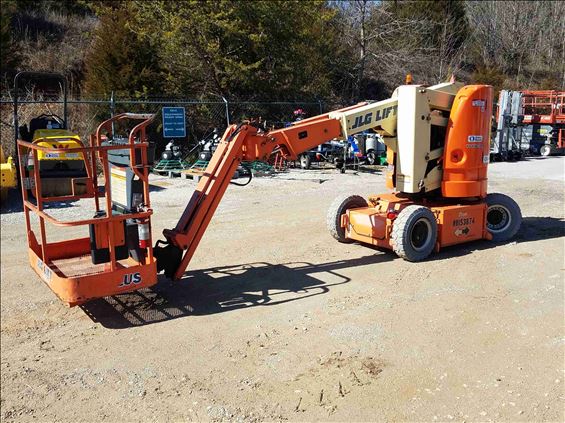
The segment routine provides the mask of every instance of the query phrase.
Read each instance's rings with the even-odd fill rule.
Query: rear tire
[[[362,197],[358,195],[347,195],[338,197],[334,200],[328,211],[327,218],[327,222],[326,220],[328,230],[333,238],[342,243],[350,243],[354,241],[345,237],[345,229],[341,227],[341,217],[347,210],[355,208],[367,207],[368,205],[366,200]]]
[[[545,144],[541,146],[539,150],[540,151],[540,155],[546,157],[550,155],[552,151],[551,147],[549,144]]]
[[[517,203],[511,198],[503,194],[497,193],[487,194],[486,201],[488,207],[487,211],[486,222],[487,229],[492,236],[492,240],[496,242],[504,242],[512,238],[518,231],[520,227],[522,219],[521,211]]]
[[[336,157],[333,161],[336,168],[336,169],[340,169],[343,168],[344,164],[344,162],[342,158]]]
[[[411,205],[402,210],[394,221],[391,236],[393,251],[400,257],[411,262],[415,262],[423,260],[429,256],[433,250],[435,246],[437,238],[437,223],[434,215],[430,209],[423,206]]]
[[[377,157],[375,152],[374,150],[370,150],[367,154],[366,159],[367,157],[367,163],[370,165],[375,165],[377,161]]]
[[[199,160],[207,161],[211,161],[210,160],[212,156],[212,153],[208,151],[203,151],[199,153]]]
[[[311,164],[311,160],[309,155],[301,155],[300,158],[300,165],[301,169],[309,169]]]

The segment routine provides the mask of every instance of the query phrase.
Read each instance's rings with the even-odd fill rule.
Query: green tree
[[[12,36],[12,27],[11,23],[12,17],[16,10],[16,2],[13,0],[5,0],[2,4],[2,8],[0,16],[0,50],[2,53],[0,63],[0,74],[2,77],[2,86],[9,85],[10,76],[13,74],[18,62],[18,56],[16,46]]]
[[[42,11],[44,12],[49,10],[69,14],[83,15],[90,14],[92,10],[88,3],[93,1],[91,0],[42,0],[39,2],[35,0],[16,0],[18,10],[23,11]]]
[[[115,3],[114,8],[105,8],[100,18],[100,22],[95,32],[93,44],[86,58],[86,79],[84,87],[87,94],[94,96],[101,96],[108,97],[113,90],[117,95],[141,97],[146,97],[152,95],[162,95],[163,81],[159,60],[156,50],[148,39],[133,31],[132,27],[135,17],[135,10],[130,2]]]
[[[160,53],[168,74],[167,86],[169,93],[188,95],[219,95],[233,98],[288,99],[300,97],[332,94],[333,81],[340,79],[339,63],[343,52],[331,24],[337,13],[322,1],[264,1],[244,2],[232,0],[206,1],[161,1],[145,2],[140,0],[136,2],[140,19],[137,26],[141,35],[150,38],[161,47]],[[160,31],[154,31],[155,16],[160,20]]]

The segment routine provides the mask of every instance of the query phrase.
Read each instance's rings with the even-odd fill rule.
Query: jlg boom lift
[[[54,200],[41,198],[40,183],[36,185],[37,205],[24,197],[31,263],[36,271],[64,302],[74,305],[96,298],[134,290],[156,284],[158,272],[163,271],[168,278],[177,279],[182,277],[216,209],[241,161],[265,160],[276,152],[294,160],[301,153],[334,138],[341,138],[370,129],[376,130],[383,136],[388,149],[387,187],[393,192],[373,195],[366,199],[356,195],[336,199],[328,213],[328,227],[332,236],[340,242],[359,242],[392,250],[405,260],[418,261],[446,246],[482,239],[504,241],[515,235],[521,223],[521,210],[512,199],[501,194],[487,194],[487,174],[492,106],[492,87],[483,85],[463,86],[457,82],[431,86],[405,85],[397,88],[390,99],[373,103],[361,103],[354,106],[300,121],[287,128],[266,132],[249,123],[229,126],[176,226],[163,232],[165,239],[152,247],[150,227],[151,210],[149,201],[146,127],[152,117],[135,115],[121,115],[103,123],[91,138],[91,147],[84,149],[92,186],[96,186],[96,157],[102,160],[105,184],[104,202],[98,190],[93,190],[98,217],[78,222],[60,222],[48,216],[43,208],[43,202]],[[90,225],[90,237],[48,244],[43,223],[46,219],[57,225]],[[108,135],[109,142],[102,142],[103,131],[109,132],[114,119],[145,118],[132,132],[125,146],[112,144],[112,133]],[[41,227],[41,243],[30,227],[29,212],[38,213]],[[48,151],[43,147],[19,141],[20,148]],[[110,154],[116,148],[124,154]]]

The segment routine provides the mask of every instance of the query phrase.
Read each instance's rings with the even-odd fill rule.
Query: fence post
[[[229,111],[229,106],[228,102],[226,98],[222,96],[222,98],[225,104],[226,112],[226,118],[227,126],[231,125],[230,124]]]
[[[115,111],[115,106],[114,91],[111,91],[110,104],[110,117],[114,117]],[[112,136],[113,136],[115,131],[114,122],[112,122]]]

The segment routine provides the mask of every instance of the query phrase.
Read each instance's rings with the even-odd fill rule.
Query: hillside
[[[38,3],[20,0],[5,0],[2,9],[2,81],[4,94],[14,72],[25,69],[61,71],[68,76],[74,96],[100,96],[113,90],[134,97],[222,95],[240,99],[267,99],[330,98],[340,102],[351,102],[359,99],[386,97],[395,86],[402,82],[406,73],[412,73],[417,83],[433,83],[447,79],[452,74],[465,81],[490,83],[497,87],[529,89],[538,88],[564,89],[565,80],[565,3],[549,1],[529,2],[486,1],[480,2],[446,1],[419,1],[279,2],[271,1],[249,2],[201,2],[197,8],[189,2],[150,2],[135,0],[120,2],[81,0],[77,1],[47,0]]]

